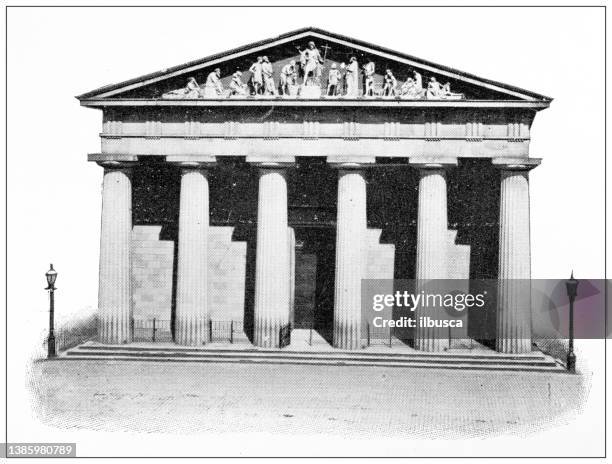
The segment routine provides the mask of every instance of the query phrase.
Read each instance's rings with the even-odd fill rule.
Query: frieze
[[[115,139],[103,137],[101,145],[102,153],[113,154],[130,154],[156,156],[176,155],[184,153],[223,156],[248,156],[259,153],[266,153],[272,156],[300,156],[349,155],[389,157],[404,157],[410,155],[450,155],[464,157],[479,157],[529,156],[529,140],[486,139],[479,141],[471,139],[428,137],[412,138],[356,137],[333,137],[305,138],[301,135],[293,138],[254,137],[229,139],[222,137],[191,138],[177,137],[165,137],[160,140],[138,137]]]

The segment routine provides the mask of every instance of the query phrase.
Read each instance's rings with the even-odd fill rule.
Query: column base
[[[115,345],[127,344],[132,342],[131,330],[130,323],[126,321],[124,322],[111,319],[105,319],[100,316],[98,323],[98,339],[101,343]]]
[[[279,334],[280,330],[280,326],[269,324],[264,324],[258,325],[257,322],[255,326],[254,333],[253,344],[258,347],[265,348],[278,348],[280,338]]]
[[[357,350],[362,348],[361,343],[361,328],[360,324],[351,325],[334,323],[333,344],[334,348],[349,350]]]
[[[209,338],[210,326],[208,321],[206,320],[195,321],[190,319],[181,321],[177,319],[176,324],[174,342],[179,345],[188,346],[201,346],[209,342]]]
[[[532,352],[532,339],[496,339],[496,351],[501,353],[512,354],[524,354]]]
[[[450,350],[450,345],[449,340],[441,339],[430,338],[428,339],[421,339],[415,340],[414,344],[414,348],[417,350],[427,352],[442,352]]]

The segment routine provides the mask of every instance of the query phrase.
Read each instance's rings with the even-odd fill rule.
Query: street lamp
[[[574,278],[572,270],[571,278],[566,282],[566,287],[570,305],[569,322],[569,346],[567,358],[567,370],[572,373],[575,373],[576,369],[576,356],[574,352],[574,301],[577,294],[577,289],[579,281]]]
[[[48,358],[52,358],[56,357],[56,348],[54,330],[54,300],[55,282],[57,278],[57,273],[54,269],[52,264],[50,264],[50,269],[45,273],[48,286],[45,290],[49,290],[50,300],[49,323],[49,334],[47,342],[48,348]]]

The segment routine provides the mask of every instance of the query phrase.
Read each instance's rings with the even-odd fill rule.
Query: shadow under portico
[[[325,158],[299,158],[293,166],[287,169],[288,209],[288,224],[295,234],[293,302],[290,318],[295,328],[312,328],[331,344],[333,329],[336,200],[337,192],[337,172],[328,166]],[[209,173],[211,226],[233,226],[232,242],[244,242],[246,247],[244,290],[243,324],[245,335],[253,343],[256,266],[258,192],[258,168],[242,159],[228,157],[218,159],[217,165]]]
[[[323,157],[300,157],[287,171],[288,207],[288,226],[293,229],[295,240],[293,264],[294,284],[290,319],[295,329],[314,329],[329,345],[333,341],[336,229],[338,173]],[[469,278],[473,287],[480,280],[497,278],[498,255],[500,175],[488,159],[460,159],[458,166],[447,172],[448,198],[448,229],[457,231],[455,245],[469,245]],[[210,226],[218,228],[231,227],[231,236],[226,239],[235,244],[244,244],[243,270],[244,279],[242,303],[237,311],[214,315],[217,320],[242,320],[245,335],[252,341],[253,332],[257,229],[258,183],[258,168],[238,157],[219,157],[215,166],[208,169],[210,193]],[[405,281],[415,279],[418,203],[418,170],[408,165],[406,159],[391,159],[386,163],[379,160],[375,168],[366,169],[368,229],[381,229],[380,244],[394,245],[393,278]],[[171,263],[171,280],[168,284],[168,309],[159,314],[152,309],[165,307],[155,286],[148,290],[157,299],[152,302],[140,301],[138,308],[146,308],[142,315],[156,317],[161,321],[167,319],[172,334],[175,316],[180,184],[180,168],[150,157],[142,157],[133,174],[133,226],[142,230],[158,230],[157,243],[172,242]],[[469,316],[470,333],[485,334],[476,338],[485,345],[495,340],[495,299],[493,295],[486,310]],[[395,338],[407,344],[412,344],[412,335],[407,329],[395,334]],[[145,297],[149,294],[140,289],[138,295]],[[470,288],[471,293],[479,293],[479,288]]]
[[[297,159],[295,167],[289,171],[288,182],[289,216],[289,227],[293,228],[295,236],[294,283],[292,315],[293,326],[298,329],[313,329],[330,345],[333,340],[333,322],[335,275],[335,259],[337,184],[337,171],[329,166],[324,158],[305,158]]]

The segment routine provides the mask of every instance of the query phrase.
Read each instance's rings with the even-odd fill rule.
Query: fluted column
[[[505,353],[526,353],[531,351],[532,341],[531,325],[530,242],[529,177],[529,170],[537,166],[541,160],[532,158],[528,159],[493,160],[494,165],[501,169],[500,211],[499,218],[499,270],[498,277],[496,350]]]
[[[116,161],[100,162],[104,168],[99,273],[98,318],[98,332],[99,340],[104,343],[115,344],[129,343],[131,339],[131,321],[132,313],[131,302],[130,251],[131,247],[132,211],[131,164]]]
[[[416,263],[416,293],[436,294],[444,292],[444,280],[448,278],[448,250],[447,187],[446,170],[457,163],[455,158],[416,157],[410,159],[410,164],[419,169],[418,201],[417,238]],[[427,351],[441,351],[449,348],[449,335],[448,328],[428,327],[422,318],[429,317],[431,322],[444,317],[443,309],[435,307],[420,307],[415,310],[416,321],[414,344],[416,349]]]
[[[254,319],[254,344],[263,347],[277,347],[279,343],[279,329],[289,323],[290,311],[290,269],[287,195],[286,164],[270,162],[268,163],[259,163],[259,177],[257,235]]]
[[[364,276],[365,258],[365,242],[367,225],[366,214],[366,182],[363,166],[357,163],[344,163],[338,165],[338,181],[336,239],[335,282],[333,338],[334,347],[344,349],[357,349],[361,347],[361,325],[362,319],[361,296],[361,281]]]
[[[181,170],[178,245],[178,258],[176,288],[175,342],[182,345],[189,345],[194,346],[201,345],[209,341],[208,323],[209,319],[208,304],[208,244],[209,222],[209,189],[207,168],[211,167],[210,163],[194,162],[182,162],[178,164]]]

